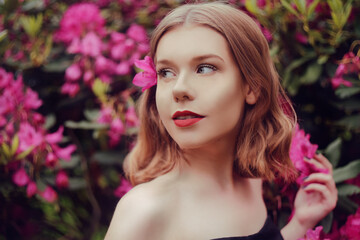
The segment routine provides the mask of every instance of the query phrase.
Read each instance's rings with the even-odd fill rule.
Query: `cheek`
[[[165,119],[166,121],[166,116],[168,116],[169,115],[170,107],[169,105],[170,101],[167,95],[166,91],[161,91],[161,89],[157,88],[155,98],[157,110],[159,114],[161,120],[164,124]]]

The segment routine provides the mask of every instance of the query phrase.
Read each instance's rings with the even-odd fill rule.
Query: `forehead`
[[[221,34],[209,27],[201,25],[189,24],[191,25],[184,25],[178,26],[165,33],[161,38],[158,44],[156,53],[155,58],[155,62],[165,59],[179,59],[177,60],[188,58],[194,56],[208,55],[210,54],[219,56],[225,59],[232,59],[232,56],[226,40]]]

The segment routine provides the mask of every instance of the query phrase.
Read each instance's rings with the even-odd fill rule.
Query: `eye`
[[[175,76],[175,74],[171,71],[168,69],[160,69],[157,73],[160,78],[170,78]]]
[[[197,69],[197,73],[202,74],[207,74],[217,70],[217,68],[215,66],[207,64],[203,65],[200,65]]]

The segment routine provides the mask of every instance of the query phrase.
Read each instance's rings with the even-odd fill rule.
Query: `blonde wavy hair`
[[[162,36],[171,29],[180,25],[195,24],[208,27],[220,33],[226,40],[244,80],[257,95],[257,102],[253,105],[246,105],[236,145],[236,151],[234,157],[234,169],[238,175],[245,177],[259,177],[269,180],[280,177],[286,180],[292,180],[295,176],[295,171],[289,156],[292,133],[296,120],[296,115],[280,83],[279,78],[270,56],[268,43],[257,24],[245,13],[227,4],[219,3],[207,3],[187,4],[174,9],[161,21],[152,34],[150,55],[154,60],[158,43]],[[143,93],[138,102],[138,110],[140,118],[140,127],[136,144],[124,162],[124,172],[133,185],[149,181],[172,170],[181,158],[182,153],[180,148],[169,135],[160,120],[155,101],[156,85]],[[285,114],[282,107],[286,105],[286,110],[292,114]]]

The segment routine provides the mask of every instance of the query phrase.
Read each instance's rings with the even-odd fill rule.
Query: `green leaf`
[[[100,109],[86,109],[84,112],[84,114],[87,120],[92,121],[96,121],[98,119],[100,111],[98,110]]]
[[[44,127],[44,128],[48,130],[49,129],[54,126],[56,122],[56,118],[54,114],[50,114],[48,115],[47,115],[45,120]]]
[[[338,97],[342,99],[350,97],[356,94],[360,93],[360,87],[346,87],[342,86],[344,87],[338,87],[340,88],[336,89],[335,93]]]
[[[80,164],[80,156],[76,154],[72,154],[71,156],[71,160],[69,161],[61,160],[59,161],[59,165],[61,169],[70,169],[74,168]]]
[[[33,151],[34,147],[35,146],[32,146],[30,147],[24,151],[17,155],[15,159],[17,160],[24,159],[26,157]]]
[[[8,14],[14,11],[18,8],[19,2],[19,0],[3,0],[5,1],[0,1],[0,12],[3,14]]]
[[[304,15],[306,10],[306,4],[305,0],[293,0],[293,1],[295,4],[297,8],[300,12],[300,13]]]
[[[43,21],[43,16],[42,14],[38,14],[35,18],[35,16],[21,16],[20,18],[20,22],[25,31],[28,35],[29,36],[33,38],[37,37],[41,29]]]
[[[349,129],[356,130],[360,128],[360,115],[355,115],[353,116],[349,116],[344,118],[339,121],[336,122],[336,124],[343,126]]]
[[[324,152],[324,153],[328,159],[331,163],[334,168],[336,167],[340,159],[341,154],[342,140],[341,138],[338,138],[336,139],[328,145]]]
[[[85,179],[81,178],[69,178],[69,189],[72,190],[77,190],[86,188],[86,183]]]
[[[107,129],[109,126],[107,124],[103,124],[91,122],[83,121],[78,122],[70,121],[66,121],[65,124],[66,127],[74,129],[83,129],[94,130],[98,130]]]
[[[126,153],[119,151],[102,151],[100,152],[96,152],[91,160],[99,163],[103,165],[119,165],[121,166],[124,159],[126,155]]]
[[[360,100],[354,99],[355,98],[350,98],[350,99],[339,102],[331,102],[331,104],[335,106],[337,108],[343,110],[355,111],[359,109],[360,104]]]
[[[331,229],[333,220],[333,212],[330,212],[326,217],[321,220],[320,225],[324,226],[323,227],[323,231],[326,233],[329,233]]]
[[[357,210],[359,206],[354,202],[347,197],[345,196],[339,196],[337,204],[338,206],[350,214],[354,214]]]
[[[286,1],[288,0],[281,0],[281,4],[290,12],[296,16],[298,17],[299,15],[299,13],[290,5],[291,4]]]
[[[307,18],[309,19],[313,13],[317,5],[319,4],[320,0],[316,0],[314,1],[310,4],[308,9],[307,10]]]
[[[333,176],[336,184],[352,178],[356,177],[360,172],[360,159],[359,159],[351,162],[345,166],[340,168],[338,168],[333,171]]]
[[[347,184],[343,184],[339,186],[337,186],[338,194],[338,195],[343,196],[350,196],[355,194],[359,194],[360,192],[360,187],[356,186],[357,185]]]
[[[18,148],[19,144],[19,138],[17,134],[16,134],[13,139],[12,142],[11,147],[11,151],[10,152],[12,157],[14,154],[15,154]]]
[[[63,72],[70,66],[73,61],[74,60],[64,59],[59,59],[61,60],[56,60],[48,63],[43,66],[44,71],[49,72]],[[52,49],[53,51],[55,50],[53,49]]]
[[[109,84],[102,82],[98,77],[94,82],[92,88],[92,89],[94,93],[102,102],[106,101],[106,94],[109,89]]]
[[[257,1],[255,0],[246,0],[245,3],[245,8],[251,13],[255,14],[255,15],[257,14],[259,10],[257,5]]]
[[[327,62],[329,58],[329,55],[323,55],[319,56],[319,57],[317,61],[318,64],[323,64]]]
[[[0,42],[4,40],[7,36],[8,32],[7,30],[4,30],[0,32]]]
[[[284,72],[283,81],[284,86],[287,87],[290,83],[290,79],[294,78],[293,77],[291,74],[291,72],[305,63],[310,60],[316,57],[315,51],[310,53],[302,57],[291,62],[286,68]]]
[[[13,155],[11,155],[11,151],[9,145],[5,144],[7,143],[2,143],[1,146],[3,152],[7,158],[9,158]]]
[[[305,73],[301,78],[301,82],[305,84],[311,84],[317,81],[320,77],[323,69],[323,65],[321,65],[317,63],[311,63],[307,68]]]

